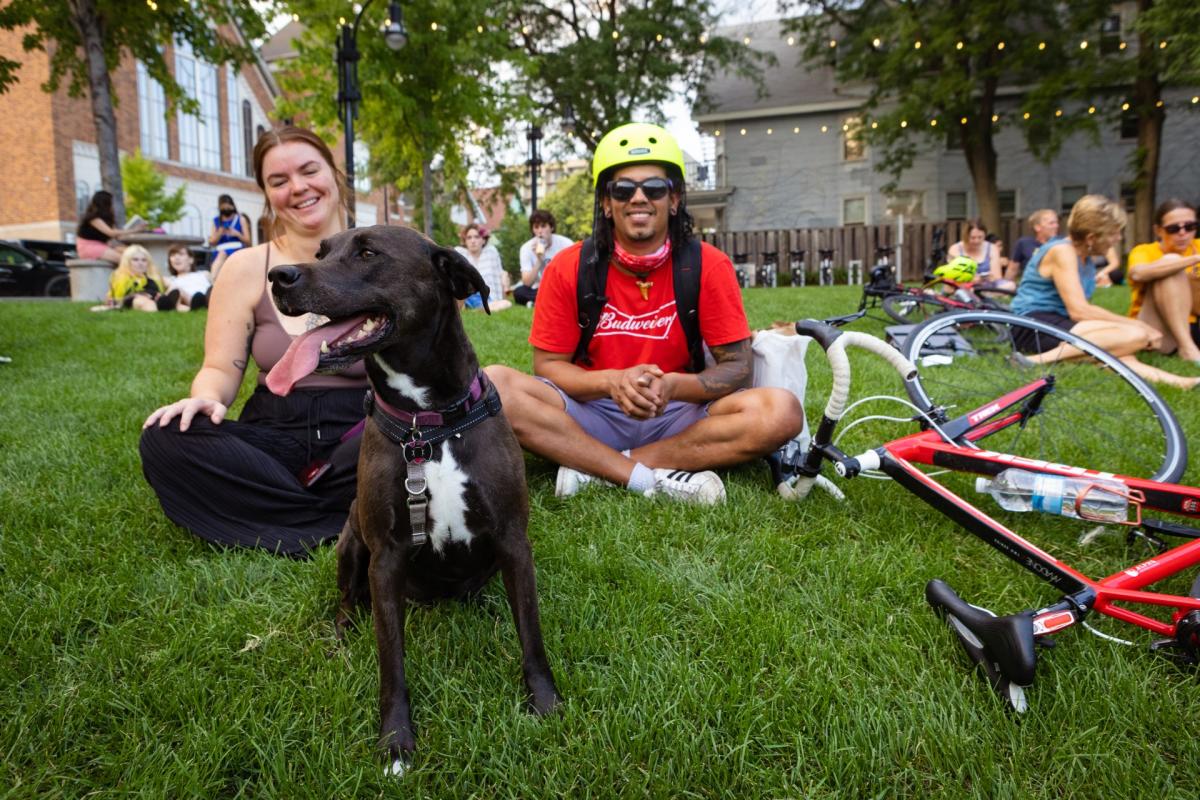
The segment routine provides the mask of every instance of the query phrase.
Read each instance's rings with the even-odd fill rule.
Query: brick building
[[[186,184],[186,203],[183,219],[165,226],[171,233],[207,236],[220,194],[228,193],[258,227],[265,203],[253,177],[252,152],[257,136],[274,124],[271,119],[279,89],[266,65],[259,59],[238,69],[204,62],[185,44],[167,48],[166,59],[177,80],[201,105],[200,116],[167,111],[163,90],[137,61],[127,56],[110,77],[116,108],[118,146],[123,155],[140,150],[165,175],[168,192]],[[22,31],[0,31],[0,50],[22,62],[17,83],[0,96],[0,142],[7,143],[6,187],[0,195],[0,239],[38,239],[72,241],[78,218],[93,193],[101,187],[97,141],[89,97],[71,98],[64,87],[52,95],[42,91],[41,84],[49,78],[49,56],[42,52],[25,53],[21,47]],[[376,198],[360,194],[357,203],[359,225],[373,225],[380,213]],[[254,242],[261,241],[261,230],[254,231]]]

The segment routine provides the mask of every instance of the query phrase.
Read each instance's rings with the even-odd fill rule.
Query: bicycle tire
[[[905,356],[922,367],[916,380],[907,386],[911,400],[925,411],[942,406],[950,418],[965,413],[1042,376],[1054,376],[1054,391],[1044,397],[1039,412],[1021,425],[1011,425],[978,443],[987,449],[1019,456],[1165,482],[1177,482],[1187,465],[1187,443],[1175,415],[1154,389],[1115,357],[1081,337],[1033,319],[997,311],[967,310],[938,315],[914,330],[905,341]],[[1047,339],[1076,347],[1087,356],[1040,365],[1015,355],[1014,333],[1022,328],[1042,343]],[[948,341],[966,345],[969,352],[952,357],[950,365],[921,366],[920,354],[940,344],[943,354]]]
[[[934,316],[950,310],[951,306],[935,296],[906,293],[889,295],[882,300],[882,307],[885,313],[894,320],[901,324],[919,324]]]

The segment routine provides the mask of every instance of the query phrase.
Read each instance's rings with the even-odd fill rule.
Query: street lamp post
[[[364,13],[373,0],[366,0],[359,9],[352,25],[343,23],[340,28],[337,44],[337,56],[339,87],[337,99],[344,126],[345,165],[348,211],[348,227],[354,227],[356,201],[354,147],[355,138],[354,125],[361,96],[358,85],[357,66],[360,54],[357,48],[357,33]],[[398,1],[389,3],[389,19],[382,31],[387,45],[392,51],[398,51],[406,45],[408,36],[402,20],[402,12]]]
[[[543,137],[542,129],[536,124],[531,124],[527,134],[530,150],[530,156],[527,162],[530,168],[531,192],[531,211],[535,211],[537,207],[537,194],[538,172],[540,167],[543,163],[539,155],[539,143]]]

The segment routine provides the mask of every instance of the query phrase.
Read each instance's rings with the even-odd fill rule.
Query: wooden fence
[[[930,257],[935,228],[945,230],[944,248],[959,241],[966,228],[966,221],[904,223],[903,246],[897,247],[898,228],[896,224],[731,232],[704,234],[702,238],[729,255],[735,264],[746,264],[749,281],[753,285],[759,267],[773,259],[782,283],[787,281],[782,276],[789,273],[791,265],[803,257],[810,283],[817,272],[821,250],[832,250],[832,262],[837,273],[842,276],[852,260],[861,262],[863,280],[868,279],[871,267],[877,262],[876,247],[892,248],[891,263],[899,265],[901,280],[919,280],[925,271]],[[1024,220],[1008,220],[1000,232],[1003,252],[1008,255],[1018,237],[1029,233]]]

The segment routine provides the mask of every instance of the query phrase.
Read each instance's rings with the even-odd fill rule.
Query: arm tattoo
[[[246,323],[247,335],[245,347],[245,354],[243,358],[234,360],[233,365],[240,371],[244,372],[248,364],[248,361],[251,351],[254,334],[254,326],[250,323]]]
[[[707,368],[697,376],[702,387],[715,398],[727,395],[739,389],[749,387],[752,371],[752,357],[751,340],[747,338],[736,342],[709,348],[717,364]]]

